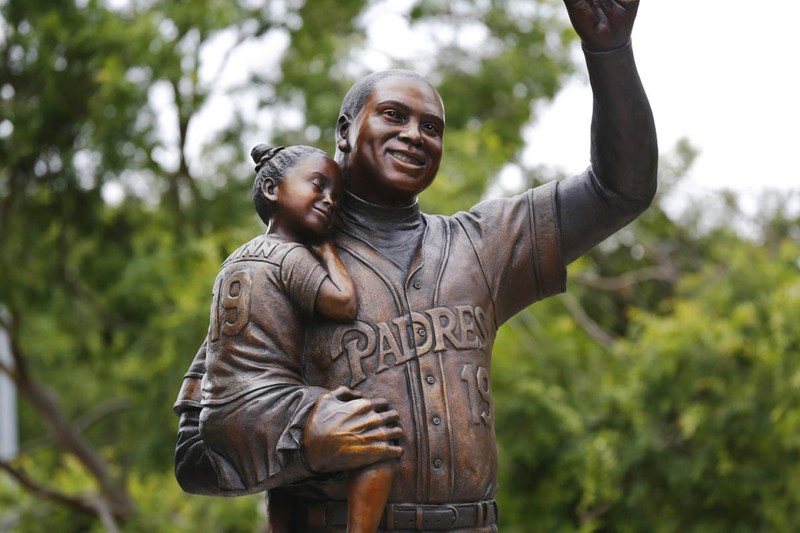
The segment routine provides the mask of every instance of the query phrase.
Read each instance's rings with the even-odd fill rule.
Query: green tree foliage
[[[0,463],[6,475],[0,493],[3,521],[26,530],[187,530],[197,525],[222,531],[244,531],[263,522],[261,498],[221,501],[182,495],[170,473],[176,421],[170,408],[182,375],[205,332],[211,282],[221,261],[234,248],[260,230],[248,196],[252,170],[246,152],[255,140],[316,143],[328,148],[340,100],[349,84],[368,69],[357,60],[368,28],[360,16],[377,2],[158,1],[42,0],[0,2],[0,106],[0,250],[2,324],[11,337],[14,363],[0,369],[14,379],[20,392],[22,451],[16,461]],[[506,26],[518,18],[508,9],[464,1],[456,14],[422,3],[414,8],[414,25],[479,24],[485,16],[492,49],[461,58],[453,41],[439,45],[451,51],[427,71],[440,73],[443,90],[456,107],[450,110],[454,150],[463,135],[484,154],[483,175],[473,170],[465,205],[481,195],[486,177],[523,145],[518,130],[530,118],[531,101],[551,96],[569,69],[562,23],[550,28],[532,12],[526,15],[533,32],[514,31],[526,40],[531,60],[542,55],[546,35],[556,35],[545,63],[555,65],[544,78],[524,78],[523,59],[505,58],[504,82],[493,91],[489,78],[499,74],[491,59],[512,56],[501,47]],[[458,74],[465,59],[472,61],[490,107],[478,110],[450,77]],[[509,127],[490,126],[493,136],[506,135],[481,147],[479,131],[498,117],[502,107]],[[224,100],[230,113],[210,124],[202,115]],[[509,99],[504,94],[512,83],[523,84]]]
[[[382,1],[200,1],[0,0],[0,318],[12,341],[14,363],[0,368],[14,379],[20,391],[21,454],[0,466],[0,531],[260,531],[265,520],[262,497],[218,499],[183,495],[171,473],[176,421],[171,408],[180,380],[207,328],[210,288],[222,259],[261,229],[248,195],[253,172],[246,153],[255,141],[310,143],[331,151],[335,118],[343,94],[352,81],[370,69],[366,61],[371,10],[382,9]],[[571,293],[539,303],[510,321],[497,341],[494,376],[502,466],[502,531],[790,530],[799,519],[796,487],[798,348],[797,220],[783,202],[766,198],[762,217],[743,226],[762,240],[747,240],[691,208],[675,223],[659,206],[571,267]],[[417,68],[436,82],[447,105],[446,151],[438,180],[422,199],[426,211],[452,213],[481,199],[504,164],[518,162],[523,127],[536,119],[537,104],[550,99],[573,70],[569,55],[572,38],[558,1],[418,1],[409,6],[408,23],[435,52],[415,59],[386,57],[387,66]],[[662,166],[664,183],[684,173],[694,153],[684,144]],[[731,198],[720,198],[724,221],[742,217]],[[480,35],[479,46],[465,46],[464,35]],[[529,170],[530,184],[540,181],[542,172]]]
[[[196,55],[202,41],[247,15],[234,2],[211,9],[205,1],[169,12],[170,3],[112,9],[97,2],[7,2],[2,3],[2,67],[0,71],[4,132],[0,145],[0,234],[3,322],[11,338],[15,365],[3,369],[15,379],[21,395],[22,456],[13,464],[3,464],[7,472],[31,493],[45,500],[4,495],[4,508],[31,532],[34,524],[65,531],[84,531],[89,523],[113,531],[122,522],[144,513],[131,488],[135,479],[160,473],[165,492],[179,493],[169,475],[174,423],[169,408],[191,349],[202,337],[209,284],[225,251],[239,238],[235,226],[222,238],[217,224],[202,225],[205,202],[185,159],[185,134],[189,119],[197,113],[207,89],[198,85]],[[151,94],[157,84],[173,88],[174,129],[181,134],[171,144],[163,140]],[[128,191],[124,201],[113,206],[102,200],[109,184]],[[253,219],[237,207],[231,220],[236,224]],[[178,154],[171,162],[164,153]]]
[[[795,489],[800,405],[798,385],[800,334],[793,324],[800,315],[798,284],[800,218],[786,213],[791,199],[766,196],[759,201],[765,211],[751,221],[725,193],[686,208],[676,224],[662,210],[663,197],[637,222],[572,265],[570,293],[535,305],[517,317],[503,331],[495,348],[494,381],[503,468],[501,494],[505,531],[793,531],[797,526],[800,503]],[[668,191],[676,172],[683,174],[694,152],[684,143],[662,165],[662,182]],[[732,220],[758,232],[748,240],[728,226]],[[720,217],[709,221],[709,205],[715,204]]]

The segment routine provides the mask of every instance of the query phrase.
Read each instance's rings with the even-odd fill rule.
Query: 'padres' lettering
[[[350,387],[354,387],[367,378],[363,362],[372,357],[378,357],[374,364],[374,373],[380,373],[403,364],[416,357],[421,357],[432,351],[441,352],[451,349],[460,350],[482,349],[487,338],[484,312],[480,307],[458,306],[454,308],[440,307],[420,312],[414,311],[407,315],[373,325],[360,321],[353,325],[337,327],[331,342],[331,359],[335,360],[346,352],[351,374]],[[477,395],[481,392],[481,377],[473,376]],[[481,396],[488,395],[488,373],[485,382],[485,391]]]
[[[402,351],[387,323],[378,323],[379,337],[379,363],[375,373],[383,372],[389,368],[386,363],[386,355],[392,355],[395,360],[395,365],[401,364],[412,358],[413,354],[409,351]],[[405,343],[407,346],[407,341],[402,340],[407,334],[405,330],[400,330],[401,343]]]
[[[454,313],[448,308],[441,307],[425,311],[432,317],[435,340],[434,352],[444,351],[447,349],[444,342],[445,337],[449,341],[452,346],[458,349],[462,349],[461,340],[455,337],[454,330],[457,324],[457,320]]]
[[[332,359],[335,360],[341,355],[343,351],[347,351],[351,372],[351,388],[366,379],[360,360],[373,354],[376,346],[376,339],[373,329],[367,324],[363,322],[357,321],[354,327],[344,328],[338,328],[334,336],[332,343]]]
[[[458,306],[455,308],[458,316],[461,333],[461,341],[464,349],[477,349],[481,347],[482,342],[475,330],[476,325],[483,316],[479,317],[479,312],[482,315],[482,310],[477,306],[474,311],[470,306]],[[485,338],[485,332],[481,332],[481,336]]]
[[[431,349],[433,341],[431,333],[431,326],[429,321],[422,313],[416,312],[411,312],[412,326],[412,336],[415,340],[415,347],[417,357],[427,354]],[[421,342],[418,345],[416,341],[417,339]]]

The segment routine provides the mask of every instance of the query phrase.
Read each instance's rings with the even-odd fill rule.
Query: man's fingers
[[[371,445],[362,446],[358,451],[358,455],[364,458],[369,463],[373,463],[382,460],[400,457],[403,453],[402,447],[384,442]]]
[[[361,393],[343,386],[335,388],[330,394],[335,398],[341,401],[349,401],[362,398]]]
[[[382,443],[388,443],[391,441],[395,441],[403,438],[404,434],[402,428],[395,426],[388,427],[384,426],[377,426],[364,431],[360,434],[360,438],[365,442],[367,446],[378,445]]]
[[[395,410],[391,410],[379,413],[382,419],[382,425],[392,425],[398,423],[400,418],[399,413]]]
[[[621,47],[630,40],[631,32],[638,8],[640,0],[563,0],[571,22],[575,30],[585,46],[590,50],[596,51],[611,50]]]
[[[389,403],[386,399],[382,398],[375,398],[371,400],[373,409],[377,412],[384,411],[389,408]]]
[[[401,427],[395,426],[386,429],[385,434],[386,439],[392,441],[396,441],[402,439],[404,436],[404,434]],[[398,446],[398,448],[403,449]]]
[[[395,445],[390,445],[386,447],[386,458],[396,458],[400,457],[403,453],[402,447]]]
[[[363,430],[365,433],[373,429],[387,427],[395,425],[399,422],[399,413],[395,410],[391,410],[380,412],[370,411],[370,414],[363,419]]]
[[[378,412],[375,408],[374,400],[358,398],[350,401],[342,408],[346,408],[353,416],[361,418]]]
[[[578,13],[588,14],[592,14],[594,10],[591,4],[585,0],[564,0],[564,3],[568,10]]]
[[[377,428],[383,428],[398,424],[399,418],[399,412],[392,410],[391,411],[379,412],[369,411],[368,415],[366,413],[360,418],[362,421],[362,432],[367,432]]]
[[[351,405],[348,406],[352,413],[360,415],[369,412],[380,413],[389,412],[389,403],[384,399],[380,398],[372,399],[358,398],[351,401]]]

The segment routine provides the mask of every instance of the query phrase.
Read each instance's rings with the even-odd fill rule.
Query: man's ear
[[[268,202],[272,204],[277,203],[278,199],[278,184],[275,179],[271,177],[266,177],[261,185],[261,192],[264,197]]]
[[[348,135],[351,124],[351,119],[343,114],[338,117],[336,128],[336,145],[338,150],[343,153],[347,153],[351,151],[351,147],[348,139]]]

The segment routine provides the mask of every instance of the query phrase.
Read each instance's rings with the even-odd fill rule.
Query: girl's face
[[[277,204],[270,229],[270,233],[279,235],[288,239],[299,242],[318,239],[327,236],[335,224],[335,210],[344,189],[343,179],[340,167],[326,155],[315,153],[309,155],[300,161],[288,171],[276,188]]]

